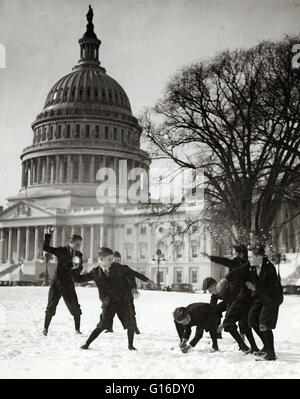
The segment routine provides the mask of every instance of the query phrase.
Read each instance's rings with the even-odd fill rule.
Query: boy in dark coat
[[[114,254],[113,262],[121,267],[129,269],[132,273],[132,277],[133,279],[137,278],[145,282],[152,282],[149,278],[138,272],[130,268],[129,266],[121,264],[121,254],[117,251],[115,251]],[[140,334],[140,332],[137,326],[136,317],[136,315],[134,303],[134,296],[138,297],[139,294],[137,290],[131,297],[130,306],[131,304],[133,315],[134,315],[135,329],[135,334]],[[106,331],[107,332],[113,332],[113,325]]]
[[[90,344],[105,330],[109,329],[112,325],[115,314],[117,314],[124,328],[127,329],[128,343],[129,350],[136,350],[133,345],[134,333],[134,317],[131,304],[132,292],[136,290],[136,285],[130,269],[121,267],[117,264],[113,262],[113,250],[104,247],[99,250],[99,257],[101,261],[100,266],[94,268],[88,273],[76,277],[76,282],[85,282],[94,280],[98,289],[100,300],[102,303],[102,311],[99,323],[86,342],[81,348],[88,349]]]
[[[210,304],[216,306],[220,320],[221,320],[224,312],[226,312],[227,308],[227,302],[221,295],[218,291],[217,288],[217,282],[214,278],[210,277],[204,279],[203,282],[202,290],[207,291],[211,294]],[[221,332],[222,328],[222,323],[218,328],[217,336],[218,340],[222,338]],[[220,300],[221,302],[218,301]]]
[[[247,247],[241,244],[239,245],[234,246],[234,256],[232,259],[224,257],[209,255],[205,252],[202,253],[202,255],[208,258],[214,263],[216,263],[229,268],[229,272],[230,271],[246,263],[248,259],[248,254]]]
[[[250,265],[248,261],[246,264],[234,269],[225,276],[229,288],[232,300],[228,307],[223,324],[224,330],[230,333],[235,340],[239,344],[239,349],[246,353],[255,353],[259,351],[257,346],[251,329],[248,323],[248,315],[253,302],[253,297],[250,290],[246,287],[246,281],[249,279]],[[239,322],[240,328],[246,336],[250,344],[250,348],[246,345],[238,331],[235,323]],[[260,333],[259,335],[263,342],[262,336]]]
[[[197,344],[202,337],[204,330],[210,333],[213,345],[212,346],[212,351],[218,351],[217,334],[217,326],[219,325],[220,319],[215,306],[206,303],[202,303],[193,303],[185,307],[176,308],[173,314],[176,329],[180,339],[180,347],[182,352],[186,353]],[[188,339],[190,338],[192,326],[196,326],[196,333],[193,339],[187,344]]]
[[[51,247],[50,243],[51,237],[51,228],[48,228],[49,233],[45,235],[43,250],[56,256],[57,258],[57,267],[52,281],[50,287],[48,297],[48,302],[44,324],[43,334],[47,335],[49,326],[52,318],[56,312],[56,308],[61,297],[63,298],[67,307],[74,318],[76,332],[80,334],[80,320],[81,310],[78,301],[73,280],[76,275],[79,275],[82,270],[82,254],[79,250],[82,242],[82,237],[78,235],[73,235],[69,244],[64,247]]]
[[[274,339],[272,329],[275,329],[278,317],[279,307],[283,301],[283,292],[280,280],[277,275],[275,267],[265,255],[265,252],[263,246],[258,246],[253,249],[253,254],[251,258],[251,268],[249,281],[246,282],[246,286],[251,290],[255,299],[254,300],[249,313],[248,321],[250,326],[259,334],[263,334],[264,346],[263,350],[257,354],[263,355],[263,359],[269,361],[276,360],[276,357],[274,347]]]

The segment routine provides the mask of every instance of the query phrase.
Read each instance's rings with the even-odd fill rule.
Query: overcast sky
[[[5,45],[7,54],[6,69],[0,69],[0,204],[5,205],[5,198],[16,194],[20,188],[21,172],[20,155],[24,147],[30,145],[32,140],[31,124],[42,109],[48,92],[55,82],[70,71],[79,59],[79,49],[78,40],[85,31],[86,20],[85,16],[89,4],[93,6],[95,31],[102,44],[100,48],[100,61],[110,75],[120,83],[128,94],[134,114],[137,116],[145,107],[153,105],[160,96],[167,81],[180,67],[198,60],[212,57],[218,52],[228,48],[249,47],[264,39],[279,39],[286,33],[300,33],[300,0],[89,0],[0,0],[0,43]]]

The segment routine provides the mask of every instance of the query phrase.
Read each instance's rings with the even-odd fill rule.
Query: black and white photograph
[[[148,393],[186,396],[197,393],[193,380],[298,380],[300,373],[300,0],[0,0],[0,380],[110,380],[103,392],[139,397],[144,393],[138,381],[148,380]],[[165,384],[153,384],[164,379]]]

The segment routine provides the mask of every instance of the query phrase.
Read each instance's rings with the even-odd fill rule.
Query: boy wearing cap
[[[114,263],[119,265],[120,267],[129,269],[132,273],[132,277],[133,279],[137,278],[145,282],[150,282],[154,284],[149,278],[138,272],[130,268],[129,266],[121,264],[121,254],[117,251],[115,251],[113,255],[114,256],[113,261]],[[130,303],[134,317],[135,329],[135,334],[140,334],[140,332],[137,326],[136,317],[136,315],[134,303],[134,296],[138,296],[139,294],[137,290],[131,297]],[[108,328],[106,332],[113,332],[113,325],[112,325]]]
[[[193,303],[185,307],[176,308],[173,315],[175,326],[180,339],[180,347],[182,352],[186,353],[194,347],[195,347],[203,335],[204,330],[210,333],[212,341],[212,351],[218,351],[217,332],[217,326],[221,323],[215,306],[205,303],[198,303]],[[196,332],[194,338],[187,344],[191,334],[191,327],[196,325]]]
[[[250,258],[251,268],[248,281],[246,282],[246,286],[251,290],[255,298],[251,307],[248,318],[249,325],[259,334],[263,335],[264,348],[258,354],[263,356],[263,360],[271,361],[276,359],[274,344],[274,339],[272,330],[276,327],[278,317],[279,307],[283,301],[283,292],[279,276],[277,275],[275,266],[270,261],[265,254],[264,246],[257,246],[252,249],[252,254]]]
[[[57,266],[49,289],[48,300],[45,317],[43,334],[46,336],[48,333],[48,329],[53,316],[55,315],[57,306],[61,297],[63,297],[65,303],[74,318],[75,328],[76,332],[80,334],[80,322],[81,310],[75,290],[74,279],[82,270],[82,254],[79,250],[82,243],[82,237],[78,235],[74,234],[71,239],[69,244],[64,247],[51,247],[50,243],[52,230],[54,228],[48,227],[48,232],[45,236],[43,250],[56,256],[57,258]]]
[[[100,316],[100,320],[96,327],[86,342],[81,348],[88,349],[90,344],[105,330],[109,329],[113,322],[113,319],[116,313],[123,326],[127,331],[128,341],[128,350],[137,350],[133,345],[134,335],[134,317],[130,303],[132,294],[136,289],[135,281],[132,277],[132,273],[129,268],[123,268],[113,262],[113,252],[110,248],[102,247],[99,252],[100,265],[94,268],[88,273],[76,277],[76,282],[85,282],[94,280],[98,289],[100,300],[102,303],[102,312]]]

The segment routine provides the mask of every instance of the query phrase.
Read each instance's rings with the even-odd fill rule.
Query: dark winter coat
[[[249,261],[243,265],[232,270],[226,275],[226,279],[229,283],[231,290],[232,302],[236,300],[242,299],[243,300],[247,298],[249,299],[253,296],[251,290],[247,288],[246,283],[247,281],[251,281],[251,275],[250,271],[251,267]]]
[[[146,282],[150,281],[150,279],[144,275],[132,269],[127,265],[122,265],[118,263],[114,263],[117,265],[118,265],[123,268],[128,270],[132,273],[131,278],[135,279],[136,278],[142,281]]]
[[[193,303],[187,306],[188,311],[191,317],[191,322],[187,325],[181,325],[184,329],[182,339],[186,339],[188,340],[191,334],[191,327],[196,325],[196,333],[194,339],[190,343],[191,346],[195,346],[201,338],[203,333],[203,330],[207,331],[216,330],[217,326],[219,325],[220,319],[217,312],[216,307],[207,303],[203,303],[199,302],[200,303]]]
[[[57,257],[57,265],[52,282],[52,283],[56,283],[63,288],[73,287],[74,283],[73,281],[76,276],[80,274],[83,269],[82,264],[82,253],[79,251],[74,251],[70,246],[51,247],[50,242],[51,238],[51,234],[45,234],[45,238],[43,248],[44,251],[52,254]],[[80,260],[78,267],[74,268],[73,259],[74,256],[77,256]]]
[[[132,296],[131,293],[131,289],[137,288],[135,281],[133,273],[129,267],[125,266],[120,267],[120,264],[116,263],[113,263],[110,268],[108,277],[104,272],[100,266],[93,268],[89,273],[83,274],[79,276],[77,275],[75,279],[76,282],[84,282],[93,281],[95,282],[99,292],[99,297],[101,301],[104,306],[114,303],[115,304],[121,303],[125,301],[129,303]]]
[[[263,304],[281,304],[283,301],[283,290],[279,278],[277,274],[276,269],[272,262],[266,257],[264,257],[260,275],[258,276],[255,269],[251,267],[250,275],[250,279],[247,281],[252,281],[255,285],[255,295],[260,299]]]
[[[240,266],[241,266],[247,262],[245,259],[238,256],[237,256],[232,259],[224,257],[216,256],[210,256],[210,260],[214,263],[216,263],[229,268],[230,271]]]

